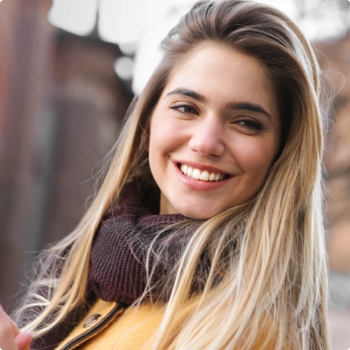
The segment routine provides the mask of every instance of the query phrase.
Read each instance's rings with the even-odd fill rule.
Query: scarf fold
[[[193,224],[191,230],[183,229],[166,229],[171,225],[186,220],[181,214],[167,215],[153,214],[154,208],[149,208],[152,204],[147,203],[147,194],[142,194],[135,182],[125,186],[118,202],[110,208],[104,217],[96,233],[91,252],[89,272],[89,283],[98,297],[106,301],[114,301],[124,304],[130,304],[140,298],[145,290],[147,277],[146,270],[147,251],[153,239],[160,231],[165,230],[157,238],[148,258],[148,271],[154,271],[151,279],[152,291],[152,297],[161,298],[167,298],[160,295],[170,268],[179,257],[183,248],[190,236],[189,231],[193,232]],[[159,254],[158,248],[168,247]]]

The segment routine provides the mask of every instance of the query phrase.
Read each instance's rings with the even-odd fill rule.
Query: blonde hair
[[[153,183],[147,160],[148,156],[142,142],[155,106],[177,62],[202,42],[218,43],[256,58],[261,64],[274,87],[282,124],[280,152],[266,177],[265,183],[257,195],[248,202],[227,210],[206,221],[195,230],[172,274],[174,283],[166,285],[170,294],[164,317],[155,337],[153,349],[250,349],[264,332],[266,348],[330,349],[326,316],[327,292],[326,261],[322,208],[321,168],[323,148],[323,137],[321,115],[319,107],[319,68],[310,45],[298,28],[287,16],[270,7],[241,0],[226,0],[219,2],[199,1],[161,43],[165,56],[144,90],[132,107],[112,154],[110,167],[94,200],[77,228],[70,235],[47,251],[44,266],[59,266],[56,270],[44,273],[31,286],[28,300],[32,300],[17,311],[18,318],[29,307],[37,307],[41,311],[23,330],[33,330],[33,336],[40,336],[62,321],[73,308],[83,303],[88,272],[90,251],[94,235],[103,215],[111,204],[116,201],[124,184],[134,178]],[[179,328],[173,328],[181,310],[191,297],[191,282],[203,251],[207,251],[210,261],[210,270],[202,292],[192,299],[192,311]],[[49,291],[47,299],[32,293],[43,286]],[[263,333],[261,329],[262,324],[269,325]],[[51,322],[44,323],[50,315]]]

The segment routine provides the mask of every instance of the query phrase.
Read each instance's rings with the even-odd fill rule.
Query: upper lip
[[[173,162],[177,165],[185,165],[189,166],[193,168],[196,168],[200,170],[205,171],[222,174],[233,176],[234,175],[224,170],[217,168],[213,166],[186,160],[173,160]]]

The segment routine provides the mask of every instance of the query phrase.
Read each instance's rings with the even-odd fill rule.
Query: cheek
[[[277,148],[275,144],[274,139],[269,140],[257,139],[253,138],[240,143],[235,149],[236,159],[243,171],[243,172],[256,178],[257,179],[263,179],[268,171],[274,158],[277,151]]]
[[[154,177],[157,177],[157,174],[153,172],[161,172],[162,168],[163,167],[168,155],[171,151],[173,147],[173,143],[172,134],[174,134],[165,122],[164,127],[163,127],[162,123],[157,120],[159,119],[153,119],[150,127],[149,150],[148,148],[149,155],[149,159],[152,172]]]
[[[153,123],[151,123],[150,133],[150,137],[149,146],[150,156],[158,156],[165,155],[177,149],[186,142],[183,128],[179,127],[179,123],[175,120],[161,120],[155,119]]]

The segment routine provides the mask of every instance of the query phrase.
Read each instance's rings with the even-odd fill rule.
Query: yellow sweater
[[[97,350],[106,349],[115,349],[132,350],[145,349],[145,346],[157,329],[161,321],[164,311],[165,305],[159,305],[143,304],[136,308],[124,309],[114,302],[105,302],[99,299],[80,323],[74,329],[65,340],[56,347],[56,350],[81,349]]]
[[[105,302],[99,299],[86,316],[74,329],[70,334],[55,350],[69,350],[73,349],[86,350],[108,350],[112,349],[133,350],[150,349],[152,344],[152,337],[158,328],[164,314],[165,305],[161,304],[153,305],[146,303],[134,308],[125,309],[113,302]],[[267,332],[262,332],[262,336],[258,340],[251,350],[274,349],[273,343],[268,344],[263,347]],[[184,310],[183,317],[188,313]],[[286,350],[290,347],[285,347]]]
[[[115,320],[106,328],[101,332],[100,336],[95,337],[88,341],[81,349],[95,350],[108,349],[138,350],[151,348],[149,347],[145,347],[156,331],[162,319],[164,308],[163,306],[158,306],[147,304],[139,305],[136,312],[135,308],[128,308],[120,317]]]

